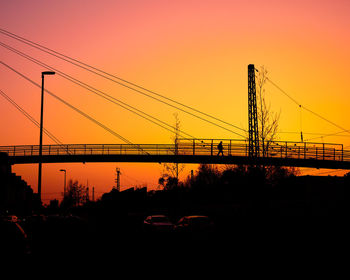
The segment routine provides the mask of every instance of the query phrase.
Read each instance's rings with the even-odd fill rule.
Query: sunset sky
[[[350,133],[339,128],[350,129],[350,85],[349,80],[350,50],[350,0],[242,1],[200,0],[155,1],[137,0],[63,0],[59,1],[25,0],[0,0],[0,28],[8,31],[146,88],[233,124],[243,129],[248,130],[247,66],[254,63],[257,68],[263,65],[268,71],[269,78],[300,104],[333,123],[328,122],[301,108],[269,82],[266,86],[266,98],[274,112],[280,113],[279,140],[300,141],[300,130],[304,135],[304,140],[345,144],[344,149],[350,149]],[[182,130],[198,138],[217,138],[242,139],[238,135],[207,123],[42,52],[0,33],[2,42],[170,124],[175,124],[174,113],[178,113]],[[43,164],[43,201],[54,198],[62,199],[63,175],[60,169],[67,169],[67,177],[95,187],[95,198],[110,190],[114,184],[116,166],[120,168],[122,189],[137,185],[147,185],[149,189],[155,189],[163,168],[160,164],[123,163],[77,163],[73,164]],[[64,99],[134,143],[171,143],[173,134],[123,109],[56,75],[45,78],[45,88]],[[121,143],[123,142],[46,94],[43,125],[63,143]],[[0,145],[39,144],[39,129],[0,96]],[[40,120],[40,89],[0,64],[1,89],[36,119]],[[40,84],[43,68],[0,46],[0,56],[2,61]],[[16,165],[12,169],[37,191],[37,165]],[[326,174],[327,170],[303,170],[304,174]],[[195,166],[188,166],[180,176],[184,179]],[[44,144],[53,144],[52,140],[44,135]],[[240,130],[227,127],[241,134]]]

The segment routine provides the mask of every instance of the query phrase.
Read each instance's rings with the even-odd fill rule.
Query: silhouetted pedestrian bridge
[[[231,164],[258,164],[288,166],[340,169],[350,169],[350,151],[344,150],[342,144],[299,142],[280,142],[276,141],[265,144],[264,153],[262,150],[260,156],[256,158],[252,158],[248,156],[248,143],[240,140],[224,139],[181,139],[175,144],[81,144],[43,145],[42,158],[42,163],[75,162],[155,162],[160,163],[165,162],[184,163]],[[20,146],[0,146],[0,152],[4,152],[8,154],[10,164],[39,163],[39,145],[22,145]],[[221,140],[223,144],[223,155],[218,155],[217,145]]]

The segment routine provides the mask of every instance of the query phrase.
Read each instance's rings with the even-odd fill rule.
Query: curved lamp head
[[[55,72],[51,71],[46,71],[42,72],[42,75],[55,75]]]

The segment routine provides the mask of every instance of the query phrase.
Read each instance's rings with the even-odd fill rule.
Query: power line
[[[123,108],[124,109],[129,111],[167,130],[173,133],[175,132],[154,121],[155,120],[175,130],[176,128],[164,122],[159,119],[148,114],[143,111],[136,108],[122,101],[117,99],[112,96],[97,89],[63,72],[40,61],[10,46],[0,42],[1,46],[27,59],[36,64],[49,69],[56,71],[58,75],[77,85],[78,85],[91,92]],[[191,138],[196,138],[183,131],[180,131],[180,133],[187,136]],[[147,117],[143,116],[142,114],[146,115]]]
[[[154,95],[177,104],[201,114],[216,120],[240,130],[246,132],[246,130],[215,117],[196,109],[192,107],[179,102],[160,94],[128,81],[119,77],[106,72],[90,65],[53,50],[42,45],[36,43],[30,40],[24,38],[8,31],[0,28],[0,33],[1,33],[14,39],[54,56],[69,63],[109,80],[148,97],[186,113],[192,116],[227,130],[240,136],[246,139],[246,137],[233,131],[223,127],[208,120],[182,109],[169,103],[159,99],[146,93],[124,84],[120,82],[121,81],[128,84],[143,90]],[[108,77],[110,77],[120,80],[117,81]]]
[[[350,133],[350,130],[348,129],[346,129],[338,125],[333,122],[328,120],[321,116],[315,113],[308,109],[304,108],[305,109],[308,111],[321,118],[328,122],[341,129],[342,130],[336,133],[328,134],[324,136],[321,136],[324,137],[333,136],[344,132],[349,133]],[[316,137],[314,138],[307,139],[307,141],[320,138],[321,137]]]
[[[341,131],[334,133],[324,135],[317,137],[307,139],[308,141],[311,140],[317,139],[319,138],[333,136],[346,137],[350,137],[350,136],[338,135],[339,134],[345,132],[349,132],[350,130],[346,130],[348,131]]]
[[[278,89],[291,100],[297,105],[298,105],[300,108],[301,104],[293,98],[283,90],[277,85],[273,82],[267,77],[266,76],[266,80],[267,80]]]
[[[341,131],[337,133],[336,134],[344,132],[350,133],[350,130],[344,128],[330,120],[311,110],[301,105],[298,101],[293,98],[283,90],[275,83],[268,78],[266,79],[280,91],[296,104],[301,108],[305,110],[323,120],[342,130],[343,131]],[[319,138],[321,137],[317,137],[315,138],[304,140],[307,141],[314,139]],[[328,136],[332,136],[330,135],[332,134],[324,136],[324,137]]]
[[[313,135],[318,137],[310,138],[308,140],[321,138],[324,137],[334,136],[341,137],[350,137],[350,135],[343,135],[345,134],[339,135],[339,134],[345,131],[339,131],[341,132],[329,133],[331,134],[321,133],[303,132],[303,134],[308,135]],[[300,132],[296,132],[290,131],[291,132],[285,131],[279,131],[278,134],[300,134]]]
[[[70,104],[61,98],[49,91],[50,90],[45,89],[45,93],[46,92],[50,95],[58,100],[70,108],[77,112],[83,116],[96,124],[101,127],[108,132],[122,140],[124,142],[138,147],[138,149],[143,150],[136,145],[135,145],[131,142],[122,136],[106,126],[87,114],[83,112],[74,106]],[[19,75],[34,85],[40,88],[41,88],[41,86],[23,74],[13,68],[2,61],[0,61],[0,63],[4,65],[6,67]]]
[[[0,42],[0,45],[5,48],[29,60],[34,63],[39,65],[56,71],[58,75],[78,85],[111,102],[139,116],[167,130],[174,133],[174,131],[150,119],[151,118],[173,129],[175,129],[174,127],[164,122],[159,119],[148,114],[143,111],[138,109],[103,92],[79,80],[74,78],[71,76],[34,58],[4,43]],[[197,139],[195,137],[183,131],[179,130],[182,135],[180,136],[186,138],[183,135],[189,136],[190,138]],[[224,129],[229,131],[242,137],[244,136],[229,129],[223,127],[219,125],[214,124]],[[138,114],[140,113],[145,115],[148,117]],[[213,122],[207,121],[211,123]]]
[[[313,135],[317,135],[324,136],[329,135],[325,133],[315,132],[303,132],[304,134]],[[301,132],[293,131],[280,131],[277,133],[284,134],[298,134]],[[350,135],[337,135],[340,137],[350,137]],[[339,132],[336,133],[339,134]],[[336,134],[335,132],[334,134]]]
[[[4,92],[0,89],[0,94],[12,105],[18,110],[35,125],[39,128],[40,126],[40,124],[28,113],[12,99]],[[44,127],[43,129],[44,133],[57,144],[59,145],[63,145],[61,141],[59,141],[57,137],[56,137],[46,129]]]
[[[210,115],[192,107],[179,102],[160,94],[131,82],[97,68],[78,60],[58,52],[39,44],[10,32],[6,30],[0,28],[0,33],[1,33],[12,38],[45,52],[51,55],[53,55],[70,63],[73,61],[78,63],[82,65],[73,64],[86,70],[91,71],[81,66],[83,65],[97,71],[114,78],[136,87],[153,94],[167,100],[184,107],[192,110],[221,122],[234,127],[243,131],[246,132],[245,130],[239,127],[227,122]],[[51,53],[54,53],[62,57],[59,57]],[[72,61],[67,61],[68,60],[61,58],[63,57]],[[92,73],[102,76],[95,72]],[[105,78],[109,79],[109,78],[102,75]],[[112,80],[115,82],[117,81]]]

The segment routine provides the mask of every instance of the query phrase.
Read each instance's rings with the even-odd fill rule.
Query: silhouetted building
[[[29,214],[32,212],[33,204],[33,191],[29,185],[19,176],[11,172],[11,166],[8,161],[6,153],[0,153],[0,212],[4,213],[8,212],[12,214],[21,215]]]

